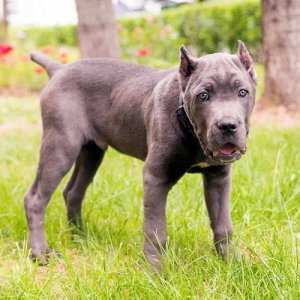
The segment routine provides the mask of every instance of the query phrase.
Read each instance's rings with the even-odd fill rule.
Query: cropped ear
[[[184,46],[182,45],[180,48],[180,55],[181,53],[180,60],[179,71],[181,86],[183,91],[185,90],[188,80],[195,68],[197,63],[194,57],[190,55],[190,54]]]
[[[237,55],[239,58],[243,65],[250,75],[252,79],[255,84],[257,83],[257,75],[255,70],[253,61],[246,47],[242,41],[238,40],[238,51]]]

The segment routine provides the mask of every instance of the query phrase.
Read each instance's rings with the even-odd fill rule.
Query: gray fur
[[[36,51],[33,51],[30,56],[31,60],[39,64],[44,67],[50,79],[55,73],[56,73],[56,71],[62,67],[62,64],[56,61],[50,60],[48,57],[41,53]]]
[[[255,95],[255,80],[253,76],[253,65],[249,65],[250,57],[243,43],[239,43],[238,55],[223,54],[219,53],[204,56],[198,59],[191,56],[185,48],[181,48],[181,59],[179,69],[172,69],[163,71],[114,59],[88,59],[64,66],[36,53],[31,56],[33,60],[45,67],[51,79],[41,94],[41,106],[43,125],[43,135],[38,168],[36,177],[24,200],[29,229],[30,244],[33,257],[41,263],[46,263],[51,251],[48,247],[43,226],[46,207],[56,187],[75,162],[74,172],[63,194],[68,212],[68,219],[71,224],[81,224],[81,205],[86,190],[101,163],[108,145],[121,152],[145,161],[143,172],[144,184],[144,254],[156,271],[161,269],[161,252],[167,241],[165,210],[167,195],[172,186],[187,172],[203,173],[205,196],[217,250],[224,258],[231,255],[230,237],[232,233],[232,227],[229,210],[230,190],[230,164],[241,157],[246,150],[246,139],[249,128],[249,118],[253,108]],[[180,93],[184,94],[184,106],[198,138],[187,136],[180,126],[176,114]],[[199,93],[207,89],[212,97],[209,101],[199,100]],[[227,144],[235,146],[233,153],[223,155]],[[237,94],[241,88],[248,89],[248,94],[243,99]],[[247,67],[243,62],[247,58]]]

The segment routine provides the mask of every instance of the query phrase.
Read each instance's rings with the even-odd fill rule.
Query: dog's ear
[[[194,57],[188,52],[186,48],[182,45],[180,48],[180,60],[179,71],[181,86],[183,91],[185,90],[187,83],[187,82],[189,78],[196,66],[196,62],[197,63]]]
[[[255,84],[257,83],[257,75],[255,70],[253,61],[246,47],[243,42],[239,40],[238,43],[238,51],[237,55],[245,68],[248,72],[250,75],[252,79]]]

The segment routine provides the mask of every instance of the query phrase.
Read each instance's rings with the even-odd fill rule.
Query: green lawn
[[[151,275],[142,253],[142,163],[110,150],[87,194],[83,209],[84,215],[85,234],[71,241],[62,193],[66,180],[59,187],[48,207],[46,219],[46,230],[50,246],[61,251],[64,258],[60,261],[52,261],[48,267],[38,267],[28,259],[27,228],[23,207],[23,197],[33,179],[37,163],[41,130],[38,101],[34,98],[2,98],[0,102],[0,133],[1,137],[0,156],[0,298],[7,299],[300,299],[299,259],[300,225],[300,128],[288,129],[279,129],[272,127],[255,127],[251,133],[247,155],[233,166],[232,216],[235,229],[235,241],[242,254],[242,261],[225,264],[215,254],[203,195],[201,175],[187,175],[175,186],[170,195],[167,209],[169,240],[162,277]]]

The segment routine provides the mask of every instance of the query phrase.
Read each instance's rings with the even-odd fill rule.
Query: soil
[[[274,126],[280,128],[291,128],[300,127],[300,110],[296,110],[292,111],[283,106],[263,107],[257,105],[253,113],[251,122],[254,127],[265,126]]]
[[[26,88],[22,87],[9,87],[5,88],[1,88],[0,91],[0,99],[1,101],[1,97],[36,97],[41,93],[37,91],[36,92],[30,91]]]

